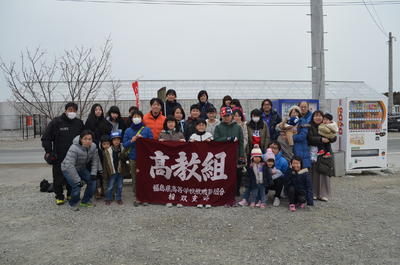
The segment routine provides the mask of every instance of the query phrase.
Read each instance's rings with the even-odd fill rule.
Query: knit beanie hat
[[[254,157],[262,157],[262,152],[258,144],[255,144],[252,150],[251,151],[251,160]]]
[[[301,111],[300,106],[299,108],[296,104],[295,106],[293,106],[289,109],[288,114],[289,116],[290,114],[293,110],[296,110],[300,115],[301,113]]]
[[[266,156],[265,157],[266,161],[271,160],[269,159],[275,160],[275,156],[274,153],[273,153],[271,148],[268,148],[266,152]]]

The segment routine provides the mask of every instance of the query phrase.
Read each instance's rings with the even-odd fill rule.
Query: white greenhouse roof
[[[229,95],[234,98],[243,99],[262,99],[266,98],[275,99],[311,99],[312,91],[312,81],[269,80],[141,80],[139,83],[139,90],[140,100],[149,100],[157,95],[157,90],[163,87],[176,90],[178,99],[196,99],[199,90],[207,90],[210,99],[222,99],[225,95]],[[384,98],[385,96],[370,87],[361,81],[326,81],[326,99],[349,98]],[[134,80],[124,80],[120,82],[121,86],[118,93],[118,100],[130,100],[135,99],[131,85]],[[98,95],[97,100],[107,100],[110,96],[111,81],[107,81],[103,83],[101,91]],[[60,84],[60,94],[67,94],[67,88]],[[60,96],[60,102],[64,98]]]

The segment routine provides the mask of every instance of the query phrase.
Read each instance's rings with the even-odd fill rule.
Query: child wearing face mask
[[[153,139],[153,135],[150,129],[144,125],[143,121],[143,114],[140,110],[133,112],[132,119],[132,123],[130,127],[125,132],[123,139],[123,147],[128,148],[129,152],[129,162],[130,172],[132,179],[132,183],[134,195],[134,206],[137,206],[141,203],[136,200],[136,156],[137,158],[136,149],[136,142],[138,138],[146,138]],[[143,205],[147,205],[145,202]]]

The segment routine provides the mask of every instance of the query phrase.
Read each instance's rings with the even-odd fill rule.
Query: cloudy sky
[[[187,6],[89,3],[48,0],[0,0],[0,56],[7,62],[18,59],[21,50],[34,48],[39,46],[46,50],[50,58],[76,46],[99,47],[110,33],[113,42],[112,63],[113,75],[118,79],[135,79],[140,76],[144,79],[238,79],[311,80],[311,72],[308,67],[311,63],[310,24],[309,7],[232,7],[210,6]],[[325,46],[328,50],[326,54],[326,80],[361,80],[382,93],[387,90],[388,47],[387,39],[374,23],[365,6],[354,6],[325,7]],[[394,89],[400,91],[398,74],[400,67],[400,5],[386,5],[374,7],[386,31],[392,31],[399,41],[394,43]],[[0,81],[0,102],[5,100],[11,96],[2,75]],[[258,0],[262,2],[272,2],[272,0]]]

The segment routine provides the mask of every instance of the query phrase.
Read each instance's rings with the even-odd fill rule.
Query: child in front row
[[[179,124],[178,120],[174,117],[170,115],[165,119],[163,127],[165,129],[160,133],[159,140],[160,141],[162,142],[167,141],[176,141],[185,142],[185,138],[183,133],[179,130]],[[171,203],[167,203],[166,205],[167,207],[171,207],[174,205]],[[179,208],[183,206],[183,205],[178,203],[176,206]]]
[[[208,142],[213,140],[213,137],[211,133],[206,131],[207,124],[205,120],[204,119],[200,119],[196,121],[195,129],[196,129],[195,133],[193,133],[190,137],[189,141],[192,142],[197,142],[206,141]],[[198,203],[197,208],[203,208],[203,204],[199,204]],[[211,208],[211,205],[206,203],[205,208]]]
[[[127,164],[120,160],[120,155],[123,149],[121,142],[122,136],[120,131],[116,131],[111,133],[110,137],[111,145],[107,146],[106,142],[102,142],[103,156],[103,174],[106,174],[106,179],[108,179],[108,184],[105,196],[106,197],[105,204],[110,205],[112,201],[113,197],[114,184],[116,187],[115,199],[119,206],[123,204],[122,198],[123,178],[129,171]]]
[[[178,130],[178,122],[176,118],[170,115],[165,120],[163,125],[163,129],[159,137],[159,141],[180,141],[185,142],[185,138],[183,133],[182,132]]]
[[[290,169],[286,172],[285,177],[285,190],[288,196],[289,200],[289,208],[292,212],[296,211],[296,205],[301,208],[305,208],[305,204],[307,201],[307,205],[312,206],[314,205],[313,200],[313,192],[312,187],[311,176],[307,168],[302,168],[302,160],[299,156],[294,156],[290,163]]]
[[[206,131],[207,123],[204,119],[200,119],[196,121],[195,130],[196,128],[195,133],[194,133],[190,136],[189,141],[192,142],[201,141],[199,142],[206,141],[212,141],[213,139],[213,135],[209,132]]]
[[[249,198],[251,208],[258,207],[262,209],[266,209],[266,194],[268,194],[267,188],[272,182],[270,169],[262,161],[262,152],[257,143],[251,151],[251,163],[247,171],[249,181],[250,181],[249,188],[250,186],[250,200]],[[255,204],[259,199],[259,203]]]
[[[333,117],[330,113],[325,113],[323,116],[323,121],[318,127],[318,134],[329,139],[333,139],[336,135],[338,132],[338,127],[337,123],[333,121]],[[322,155],[325,157],[331,157],[330,142],[327,143],[323,143],[318,145],[318,155]]]

